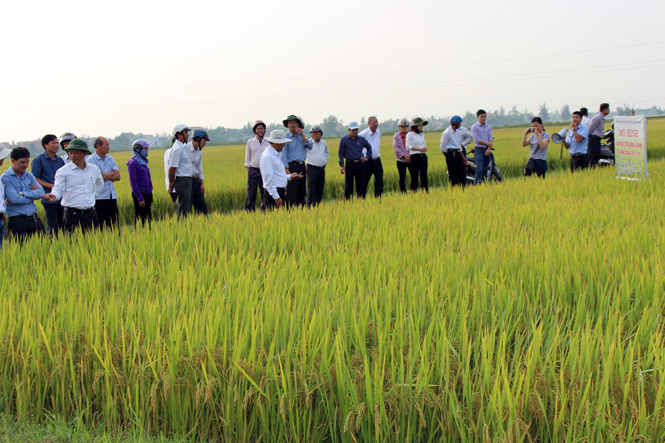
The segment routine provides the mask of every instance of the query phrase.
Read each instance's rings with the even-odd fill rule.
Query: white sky
[[[3,2],[0,47],[3,57],[0,66],[0,141],[29,140],[70,131],[78,134],[115,136],[121,132],[168,133],[175,124],[236,127],[257,119],[275,123],[290,114],[301,114],[307,124],[318,123],[331,114],[347,122],[374,114],[382,118],[461,114],[481,107],[491,111],[501,106],[535,110],[544,102],[553,111],[568,103],[573,109],[584,105],[595,111],[599,103],[665,106],[665,35],[662,30],[665,2],[632,0],[534,2],[530,0],[457,2],[445,1],[265,1],[126,1],[20,1]]]

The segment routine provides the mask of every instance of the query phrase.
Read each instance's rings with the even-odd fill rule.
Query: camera
[[[529,128],[527,132],[529,133],[534,132],[534,128],[532,127],[530,128]]]

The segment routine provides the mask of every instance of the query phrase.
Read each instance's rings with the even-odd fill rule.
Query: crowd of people
[[[0,149],[0,166],[9,155],[12,165],[1,175],[0,198],[0,248],[4,237],[5,213],[8,217],[7,233],[20,241],[31,235],[56,235],[60,232],[114,228],[118,223],[117,193],[113,184],[122,178],[118,166],[110,153],[108,138],[96,137],[92,151],[86,141],[66,132],[60,138],[50,133],[41,139],[44,152],[32,160],[32,172],[26,171],[30,165],[30,151],[22,147]],[[255,211],[259,198],[261,210],[317,206],[322,200],[330,151],[320,125],[311,126],[309,137],[304,133],[305,123],[300,116],[290,115],[282,122],[286,130],[277,129],[266,135],[267,124],[258,119],[253,126],[254,136],[247,141],[244,166],[247,170],[247,189],[244,210]],[[179,220],[191,213],[208,214],[204,182],[202,150],[210,140],[207,131],[180,124],[173,128],[173,144],[164,154],[165,188],[172,199]],[[348,134],[341,138],[338,151],[340,173],[345,176],[344,196],[365,198],[372,177],[375,197],[380,197],[384,189],[384,171],[381,156],[381,133],[377,116],[370,116],[367,128],[360,132],[358,122],[348,124]],[[486,123],[487,113],[481,109],[476,112],[477,121],[470,130],[463,126],[463,120],[458,114],[449,119],[450,125],[441,135],[439,148],[446,160],[450,185],[464,187],[467,183],[467,166],[466,147],[474,142],[475,173],[473,185],[481,185],[486,178],[494,143],[492,128]],[[399,130],[393,137],[393,147],[399,178],[399,190],[407,193],[406,178],[409,171],[411,191],[428,190],[428,150],[423,131],[428,122],[419,117],[410,121],[403,119],[398,122]],[[586,108],[573,112],[570,129],[562,142],[570,154],[570,172],[597,166],[604,132],[604,119],[609,113],[609,104],[603,103],[595,116],[590,120]],[[133,143],[131,159],[126,163],[134,205],[136,222],[144,225],[152,220],[153,187],[149,165],[150,143],[140,138]],[[547,151],[550,138],[539,117],[534,117],[522,136],[522,146],[531,148],[525,173],[544,177],[548,168]],[[45,210],[46,227],[37,215],[38,199]]]

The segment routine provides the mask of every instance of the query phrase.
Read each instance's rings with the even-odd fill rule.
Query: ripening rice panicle
[[[0,286],[0,412],[37,421],[78,418],[88,426],[104,425],[110,432],[137,428],[149,434],[185,436],[194,440],[243,441],[609,441],[664,440],[665,351],[662,324],[665,259],[664,161],[651,161],[649,182],[633,183],[615,179],[613,170],[548,174],[547,179],[520,179],[466,190],[433,188],[430,194],[388,195],[356,202],[328,201],[314,210],[257,214],[232,213],[188,218],[183,224],[168,216],[147,229],[28,241],[22,248],[10,241],[3,244]],[[212,170],[232,167],[225,148],[206,150],[210,199],[237,208],[241,177]],[[524,151],[506,151],[506,168],[525,162]],[[337,195],[342,182],[331,163],[331,195]],[[665,149],[660,131],[649,140],[657,153]],[[443,158],[432,148],[432,169],[443,167]],[[212,184],[226,176],[234,183],[213,191]],[[518,140],[520,129],[503,131],[506,140]]]

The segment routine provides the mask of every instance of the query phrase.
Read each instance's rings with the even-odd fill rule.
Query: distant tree
[[[333,114],[323,119],[322,127],[324,135],[329,136],[338,134],[338,127],[339,123],[338,119]]]
[[[571,115],[570,108],[568,104],[565,104],[561,109],[560,113],[560,117],[562,121],[570,120],[572,116]]]
[[[366,124],[366,120],[365,117],[361,117],[360,124],[362,126],[364,126]]]
[[[545,103],[544,103],[540,106],[539,110],[539,114],[538,115],[542,120],[544,122],[549,120],[549,113],[548,108],[547,108]]]
[[[37,152],[36,146],[35,146],[34,142],[30,142],[27,147],[30,153],[32,154],[36,154]]]

